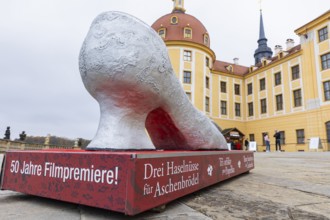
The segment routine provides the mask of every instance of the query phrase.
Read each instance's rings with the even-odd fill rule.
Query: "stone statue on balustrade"
[[[25,131],[22,131],[22,133],[18,135],[20,136],[19,140],[21,141],[25,141],[26,137],[26,135]]]
[[[5,132],[5,136],[4,139],[9,140],[10,140],[10,136],[11,132],[10,131],[10,127],[8,126]]]

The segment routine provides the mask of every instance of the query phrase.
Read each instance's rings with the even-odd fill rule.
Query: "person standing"
[[[245,150],[249,150],[249,143],[248,139],[245,139],[244,146],[245,146]]]
[[[241,144],[239,140],[237,140],[235,144],[236,149],[239,150],[243,150],[241,148]]]
[[[279,131],[277,130],[275,130],[274,138],[275,138],[276,151],[281,152],[281,136]]]
[[[270,142],[269,137],[267,132],[264,136],[264,140],[266,145],[266,152],[270,152]]]
[[[231,150],[236,150],[236,146],[233,140],[230,141],[231,146]]]

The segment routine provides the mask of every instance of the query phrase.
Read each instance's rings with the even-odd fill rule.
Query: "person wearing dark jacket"
[[[273,137],[275,138],[276,151],[281,152],[281,142],[280,138],[281,140],[280,132],[277,130],[275,130],[275,133]]]
[[[249,143],[248,139],[245,139],[244,146],[245,146],[245,150],[249,150]]]

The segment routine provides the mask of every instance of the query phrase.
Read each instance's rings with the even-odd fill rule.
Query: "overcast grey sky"
[[[48,134],[71,138],[81,137],[88,139],[92,139],[97,129],[99,117],[99,108],[97,103],[86,91],[81,80],[78,65],[78,57],[81,45],[87,33],[92,20],[100,13],[106,11],[122,11],[135,16],[150,25],[160,17],[171,12],[173,5],[172,0],[122,0],[118,1],[112,0],[0,0],[0,99],[0,138],[3,138],[6,126],[11,126],[12,139],[17,138],[19,133],[24,130],[28,135],[43,136]],[[254,64],[253,54],[257,46],[259,30],[259,12],[260,6],[258,0],[185,0],[186,13],[193,15],[203,23],[210,34],[211,46],[219,60],[231,62],[234,57],[240,58],[240,64],[248,66]],[[285,47],[286,38],[293,38],[298,45],[300,40],[293,31],[330,9],[330,0],[262,0],[262,6],[266,37],[268,38],[268,44],[272,49],[278,44]]]

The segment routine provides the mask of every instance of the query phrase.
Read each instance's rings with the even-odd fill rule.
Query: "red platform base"
[[[254,168],[254,157],[252,152],[242,151],[145,151],[123,152],[79,151],[63,151],[8,151],[5,155],[1,178],[1,190],[11,190],[28,194],[75,203],[101,208],[124,213],[128,215],[134,215],[161,205],[205,187],[246,172]]]

